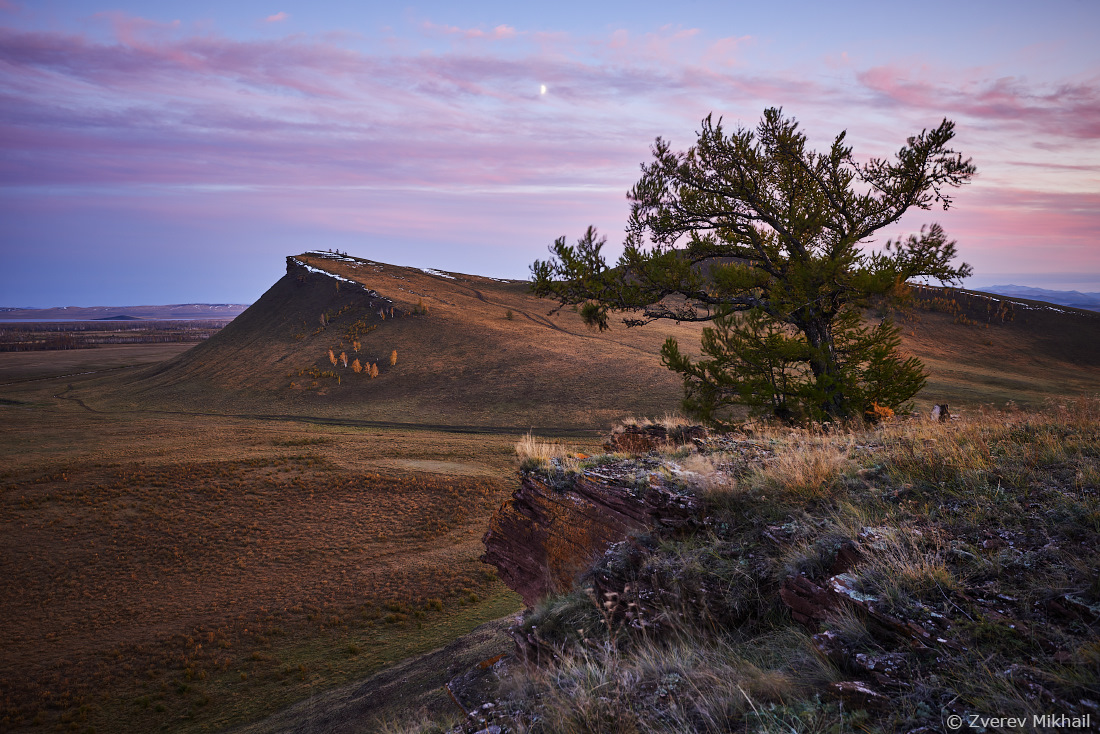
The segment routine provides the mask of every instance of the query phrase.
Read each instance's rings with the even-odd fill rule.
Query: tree
[[[856,161],[842,131],[825,154],[809,151],[796,121],[771,107],[754,131],[741,127],[727,136],[720,119],[704,118],[696,145],[680,153],[659,137],[652,149],[654,161],[642,165],[642,177],[628,194],[632,206],[622,255],[612,269],[600,252],[607,241],[592,227],[571,247],[562,236],[551,246],[552,258],[532,264],[534,293],[579,306],[585,321],[601,330],[608,328],[608,312],[622,312],[629,327],[667,318],[679,322],[714,321],[702,334],[702,358],[693,362],[671,338],[661,351],[664,364],[684,377],[686,410],[714,422],[734,403],[746,404],[755,413],[770,413],[789,421],[847,419],[879,406],[898,409],[923,386],[925,375],[918,360],[900,356],[898,330],[887,317],[870,326],[860,316],[868,305],[902,296],[909,278],[926,277],[949,285],[971,274],[970,265],[951,266],[957,250],[935,223],[905,239],[887,241],[881,250],[865,250],[876,232],[897,222],[908,209],[952,205],[950,189],[966,184],[976,172],[971,162],[949,147],[955,124],[945,119],[937,128],[909,138],[893,159]]]

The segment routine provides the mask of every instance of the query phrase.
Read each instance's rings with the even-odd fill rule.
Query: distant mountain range
[[[1061,291],[1009,284],[1005,285],[984,286],[973,290],[1012,297],[1045,302],[1100,312],[1100,293],[1095,292]]]
[[[174,304],[169,305],[70,307],[34,308],[0,307],[0,322],[9,321],[69,321],[122,320],[231,320],[244,311],[249,304]]]

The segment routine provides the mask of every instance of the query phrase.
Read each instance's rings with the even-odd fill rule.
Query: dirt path
[[[523,434],[530,430],[530,426],[477,425],[415,423],[286,414],[236,413],[208,413],[196,411],[162,410],[100,410],[89,406],[80,398],[64,394],[73,387],[69,385],[65,392],[54,394],[55,398],[73,402],[88,412],[110,415],[165,415],[194,417],[227,418],[250,420],[296,422],[318,425],[426,431],[442,433],[500,435]],[[604,432],[594,429],[566,429],[540,428],[538,434],[549,437],[599,436]]]

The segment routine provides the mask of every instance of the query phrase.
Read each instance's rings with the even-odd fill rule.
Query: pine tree
[[[632,203],[624,251],[614,269],[600,253],[606,241],[591,226],[573,247],[560,237],[551,248],[554,258],[532,264],[534,293],[578,306],[586,322],[602,330],[608,328],[608,312],[624,312],[628,327],[660,320],[715,322],[703,333],[703,359],[692,361],[670,339],[662,353],[664,364],[684,377],[686,410],[715,422],[735,403],[791,421],[858,418],[875,405],[897,410],[919,390],[926,378],[918,360],[901,356],[897,329],[886,318],[876,325],[863,324],[861,311],[875,301],[890,301],[916,276],[954,283],[971,274],[970,265],[951,266],[957,250],[935,223],[904,240],[888,241],[880,252],[863,250],[877,231],[896,223],[908,209],[952,205],[949,189],[965,184],[975,175],[974,165],[949,147],[955,126],[948,120],[909,139],[892,160],[875,158],[857,163],[842,131],[825,154],[810,151],[796,121],[768,108],[755,131],[741,128],[727,135],[720,120],[704,119],[695,146],[678,153],[659,137],[653,148],[654,161],[642,166],[642,176],[628,196]]]

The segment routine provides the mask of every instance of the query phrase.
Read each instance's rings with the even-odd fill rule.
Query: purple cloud
[[[1039,243],[1049,243],[1045,262],[1068,262],[1098,236],[1100,202],[1086,194],[1058,192],[1094,188],[1094,167],[1079,143],[1100,137],[1100,83],[1088,80],[1053,84],[985,72],[952,73],[887,66],[863,68],[847,56],[814,70],[768,66],[755,57],[759,43],[752,35],[711,38],[696,28],[664,28],[644,35],[621,30],[586,38],[501,25],[490,28],[421,24],[419,30],[452,49],[433,53],[377,51],[347,37],[294,35],[272,40],[240,40],[114,13],[100,17],[112,31],[108,40],[55,31],[22,31],[0,26],[0,187],[37,202],[36,216],[55,216],[77,201],[116,212],[132,209],[169,222],[207,218],[270,227],[279,222],[327,236],[447,242],[508,249],[518,265],[540,255],[548,241],[594,222],[614,239],[628,212],[624,197],[657,134],[685,148],[707,112],[724,115],[728,126],[754,125],[764,106],[779,105],[826,141],[849,125],[858,155],[889,155],[907,136],[948,116],[957,120],[965,152],[978,158],[979,184],[960,193],[945,223],[969,260],[994,259],[1007,251],[1022,263]],[[1036,157],[1037,144],[1051,146],[1053,153]],[[425,264],[462,270],[458,262]],[[52,194],[34,200],[38,188]]]
[[[856,74],[858,81],[874,95],[877,103],[911,109],[936,110],[938,114],[996,124],[1003,127],[1024,129],[1030,133],[1084,139],[1100,138],[1100,79],[1095,78],[1087,82],[1035,86],[1015,77],[922,80],[912,78],[909,70],[890,66],[879,66]]]

